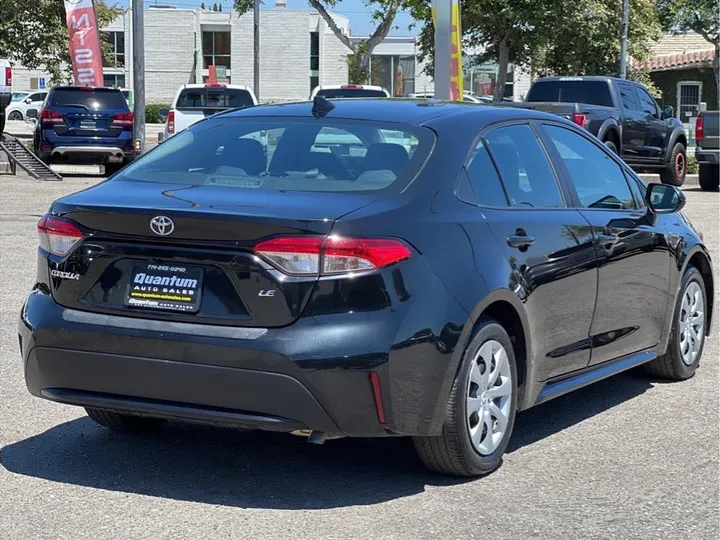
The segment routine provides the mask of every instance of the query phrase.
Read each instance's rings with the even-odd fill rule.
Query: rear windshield
[[[555,80],[551,81],[539,81],[533,84],[526,101],[533,102],[576,103],[583,103],[592,105],[612,107],[612,101],[609,86],[607,82],[601,81],[562,81]]]
[[[120,180],[194,185],[212,185],[245,189],[327,192],[399,192],[415,178],[431,152],[434,142],[433,132],[426,128],[376,122],[303,118],[226,118],[220,117],[204,121],[173,137],[124,169],[115,179]]]
[[[205,87],[207,88],[190,88],[182,90],[177,100],[176,109],[213,108],[218,108],[222,109],[246,107],[254,105],[251,94],[246,90],[241,89],[219,88]]]
[[[108,109],[127,109],[129,105],[120,91],[116,89],[60,88],[51,91],[51,106],[64,107],[78,106],[89,110]]]
[[[317,95],[327,98],[356,98],[387,97],[387,95],[384,91],[371,89],[349,88],[341,89],[322,89],[317,92]]]

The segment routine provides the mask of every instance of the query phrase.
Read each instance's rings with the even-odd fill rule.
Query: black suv
[[[134,117],[121,90],[115,88],[95,87],[57,86],[50,90],[39,117],[34,133],[34,147],[38,157],[46,163],[55,162],[90,163],[104,164],[106,174],[112,174],[134,159],[136,154],[133,141],[133,131]]]
[[[551,77],[540,79],[531,86],[525,103],[520,106],[553,113],[569,119],[595,135],[636,171],[659,173],[663,183],[679,186],[684,183],[687,169],[686,151],[687,137],[682,123],[674,117],[673,107],[667,106],[661,109],[645,87],[633,81],[609,77]]]

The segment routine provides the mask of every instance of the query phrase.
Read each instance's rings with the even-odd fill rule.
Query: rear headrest
[[[402,145],[391,143],[376,143],[369,146],[364,159],[364,171],[377,170],[389,170],[398,176],[409,160],[408,152]]]
[[[225,144],[221,160],[223,165],[243,169],[248,175],[257,175],[266,170],[266,158],[263,146],[260,142],[254,139],[247,139],[239,138]]]

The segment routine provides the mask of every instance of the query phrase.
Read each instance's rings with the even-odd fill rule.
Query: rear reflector
[[[40,246],[43,250],[57,256],[63,256],[69,253],[76,244],[83,238],[83,234],[72,222],[59,218],[45,215],[41,218],[37,226]]]
[[[385,424],[386,420],[383,402],[382,397],[382,393],[380,379],[378,372],[370,372],[369,376],[375,405],[378,418],[378,420],[381,424]]]
[[[174,134],[175,130],[175,111],[171,109],[168,113],[167,122],[167,129],[169,134]]]
[[[371,271],[388,266],[409,258],[412,253],[408,247],[398,240],[373,238],[369,239],[362,238],[331,236],[326,239],[315,237],[278,237],[255,245],[255,251],[266,258],[285,273],[296,275],[328,275]]]

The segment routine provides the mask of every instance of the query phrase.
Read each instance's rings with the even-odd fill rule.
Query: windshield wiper
[[[90,108],[85,105],[81,104],[66,104],[61,106],[68,107],[75,107],[82,108],[89,112],[90,112]]]

